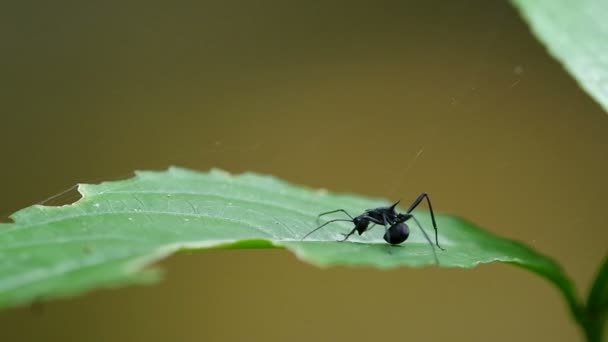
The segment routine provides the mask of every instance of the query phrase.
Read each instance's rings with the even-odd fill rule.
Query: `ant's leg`
[[[385,222],[383,220],[379,220],[373,217],[369,216],[365,215],[367,216],[360,216],[358,217],[366,220],[372,223],[381,225],[385,225]]]
[[[341,234],[344,235],[344,239],[340,240],[336,240],[339,242],[343,242],[347,240],[350,236],[354,234],[354,233],[357,229],[356,225],[348,234]]]
[[[435,238],[436,246],[442,250],[444,250],[438,243],[438,231],[432,207],[431,202],[426,192],[423,192],[423,193],[419,195],[417,199],[413,202],[407,210],[406,213],[409,214],[421,203],[424,198],[426,198],[428,205],[432,221],[433,226],[435,233]]]
[[[387,246],[388,253],[392,255],[393,253],[393,248],[395,248],[397,247],[391,244],[386,244]]]
[[[433,245],[431,240],[427,234],[424,230],[419,222],[416,218],[416,217],[412,215],[411,217],[415,222],[419,228],[422,232],[429,244],[432,249],[434,258],[437,265],[439,265],[439,262]]]
[[[354,219],[346,210],[342,209],[339,209],[335,210],[322,213],[317,216],[316,222],[318,223],[320,218],[325,215],[334,213],[338,212],[342,212],[345,214],[352,220]]]
[[[372,229],[376,224],[377,223],[372,223],[372,225],[368,227],[365,231],[368,231]]]
[[[383,224],[385,228],[385,236],[388,232],[389,227],[388,225],[388,221],[385,214],[384,216],[383,214]],[[389,243],[387,243],[388,245],[388,250],[389,254],[392,254],[392,251],[393,245]]]
[[[341,234],[344,235],[344,240],[337,240],[340,241],[345,241],[352,235],[357,231],[357,227],[356,227],[347,234]],[[366,232],[371,229],[377,224],[373,223],[372,223],[371,227],[367,227],[367,229],[365,229]]]
[[[303,240],[310,235],[316,231],[331,223],[336,222],[342,221],[347,222],[352,222],[352,220],[342,219],[334,219],[327,222],[316,228],[305,235],[301,240]]]
[[[359,234],[361,235],[362,233],[367,231],[377,224],[379,224],[379,221],[376,219],[372,217],[366,216],[361,216],[357,218],[360,218],[366,220],[369,222],[372,222],[372,226],[371,227],[367,227],[366,230]],[[342,234],[346,237],[342,240],[338,240],[341,241],[346,241],[350,236],[354,234],[355,231],[357,231],[358,226],[356,226],[347,234]]]

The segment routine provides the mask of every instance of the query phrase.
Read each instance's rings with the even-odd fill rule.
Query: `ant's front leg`
[[[350,236],[354,234],[354,232],[358,230],[358,228],[356,225],[348,234],[342,233],[341,233],[344,237],[344,239],[340,240],[338,240],[338,242],[342,242],[347,240]],[[376,224],[377,223],[371,223],[373,224],[369,227],[366,227],[364,231],[360,233],[360,235],[364,232],[371,230]]]
[[[336,241],[339,242],[343,242],[347,240],[350,236],[354,234],[355,231],[357,231],[358,226],[355,226],[348,234],[342,233],[341,233],[344,237],[344,239],[338,240]]]
[[[376,224],[377,223],[372,223],[372,225],[368,227],[365,231],[368,231],[372,229]]]

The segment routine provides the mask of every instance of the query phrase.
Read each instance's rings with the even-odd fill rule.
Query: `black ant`
[[[372,209],[368,209],[359,216],[353,217],[345,209],[339,209],[322,213],[317,216],[317,223],[321,216],[338,212],[342,212],[347,215],[350,219],[334,219],[326,222],[305,235],[302,239],[303,240],[316,231],[331,223],[340,221],[351,222],[356,226],[347,234],[344,234],[344,239],[338,241],[342,242],[347,240],[350,236],[356,232],[360,235],[374,227],[377,224],[385,226],[384,240],[391,245],[396,245],[405,241],[409,236],[410,231],[408,226],[405,222],[412,218],[420,229],[432,248],[434,257],[437,264],[438,262],[434,247],[429,237],[422,227],[420,223],[411,212],[426,198],[428,204],[433,226],[435,233],[435,244],[439,249],[444,250],[438,243],[438,236],[437,227],[431,203],[427,193],[423,192],[410,206],[405,213],[398,213],[394,208],[399,204],[400,200],[388,207],[380,207]]]

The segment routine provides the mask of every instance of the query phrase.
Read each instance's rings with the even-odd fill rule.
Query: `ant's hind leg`
[[[439,249],[444,250],[446,250],[440,246],[438,242],[438,231],[436,222],[431,202],[429,197],[427,193],[423,191],[417,198],[410,206],[405,213],[409,214],[426,198],[434,230],[435,234],[435,244]]]

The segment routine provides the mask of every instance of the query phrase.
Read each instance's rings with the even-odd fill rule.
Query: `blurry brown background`
[[[5,221],[11,212],[39,201],[74,184],[128,177],[133,169],[163,169],[173,164],[203,170],[218,166],[234,173],[247,170],[273,174],[299,184],[409,201],[422,191],[430,192],[437,211],[456,213],[504,236],[519,239],[558,260],[585,294],[607,248],[608,236],[604,215],[608,202],[608,117],[532,36],[516,11],[506,2],[478,1],[378,1],[358,2],[290,1],[104,2],[5,2],[0,11],[0,112],[2,116],[0,187],[0,207]],[[341,268],[318,270],[282,250],[221,250],[175,255],[159,265],[167,270],[166,281],[156,286],[97,291],[78,298],[56,301],[37,307],[0,311],[0,341],[195,341],[208,340],[313,341],[317,340],[380,341],[573,341],[582,339],[556,289],[541,278],[513,266],[492,264],[469,270],[428,268],[385,271]],[[74,193],[58,201],[75,201]]]

